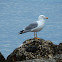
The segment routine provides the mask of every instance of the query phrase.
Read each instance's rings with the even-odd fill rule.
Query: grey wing
[[[35,23],[33,23],[29,25],[24,29],[27,31],[31,31],[31,29],[35,28],[39,25],[38,24],[36,21]]]

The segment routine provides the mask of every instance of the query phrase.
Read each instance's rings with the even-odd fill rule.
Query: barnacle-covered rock
[[[20,61],[27,60],[40,59],[44,58],[45,59],[51,59],[55,61],[57,61],[59,60],[59,57],[62,56],[61,53],[62,55],[62,45],[61,44],[59,45],[54,45],[51,41],[47,40],[47,41],[43,39],[29,39],[25,41],[24,41],[22,45],[14,50],[7,58],[8,61]],[[57,56],[58,54],[59,54],[58,59]],[[56,59],[56,57],[58,60],[54,60]],[[60,60],[62,59],[61,57]],[[40,62],[39,60],[38,62]]]

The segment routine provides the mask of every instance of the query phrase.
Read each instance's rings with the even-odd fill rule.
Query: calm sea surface
[[[50,40],[55,44],[60,44],[58,43],[62,42],[62,0],[0,0],[0,52],[2,52],[2,53],[5,57],[5,58],[16,48],[23,43],[23,41],[27,39],[35,37],[33,36],[33,32],[32,34],[31,32],[20,35],[18,35],[18,32],[24,28],[24,27],[33,22],[38,20],[38,16],[41,14],[42,14],[49,18],[50,19],[46,20],[46,22],[45,26],[42,31],[38,32],[38,37],[41,38],[45,39],[46,40]]]

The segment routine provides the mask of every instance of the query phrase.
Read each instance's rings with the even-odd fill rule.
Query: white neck
[[[38,19],[38,21],[45,21],[43,18],[42,19]]]

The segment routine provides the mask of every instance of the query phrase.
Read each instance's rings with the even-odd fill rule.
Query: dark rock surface
[[[43,39],[28,39],[28,40],[24,41],[22,45],[14,50],[7,58],[8,61],[11,62],[11,61],[17,61],[18,62],[20,61],[20,62],[61,62],[62,61],[62,44],[61,43],[59,45],[55,45],[50,41],[49,40],[46,41],[46,40]],[[37,59],[38,59],[38,60]],[[36,60],[37,60],[37,61]],[[44,60],[44,61],[43,61]]]
[[[0,54],[0,62],[4,62],[5,60],[4,56],[1,54],[1,51]]]

